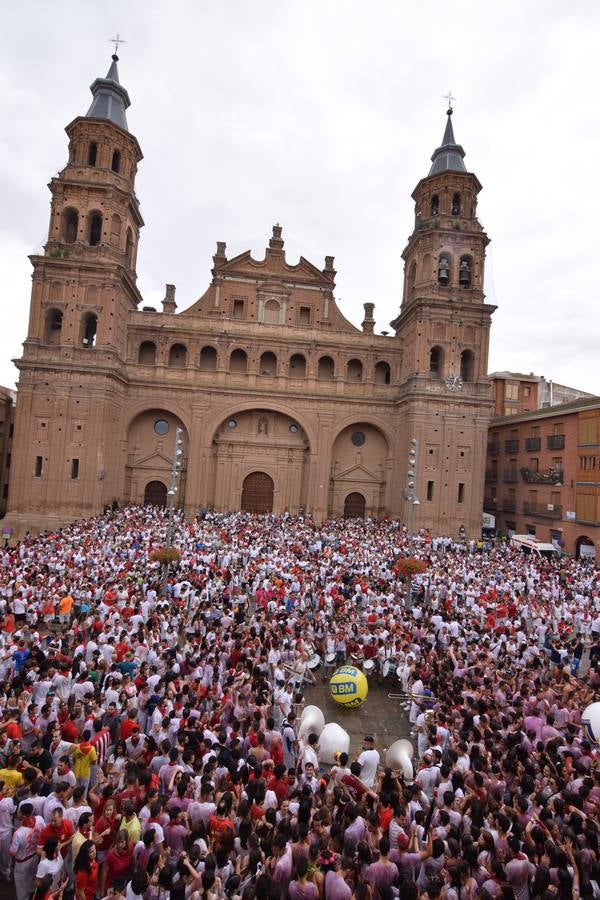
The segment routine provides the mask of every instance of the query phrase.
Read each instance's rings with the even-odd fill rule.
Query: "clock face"
[[[445,383],[449,390],[453,391],[457,391],[461,389],[463,385],[463,381],[460,375],[453,374],[449,374],[446,379]]]

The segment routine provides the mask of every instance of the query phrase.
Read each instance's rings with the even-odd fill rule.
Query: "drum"
[[[393,676],[396,672],[396,662],[392,659],[386,659],[383,664],[382,670],[384,678],[389,675]]]
[[[307,661],[307,668],[312,671],[315,671],[319,669],[321,664],[321,657],[319,654],[315,654]]]
[[[330,667],[335,667],[336,659],[336,654],[335,652],[333,653],[327,654],[325,658],[325,666]]]
[[[363,666],[364,671],[367,675],[371,674],[375,668],[375,659],[366,659]]]

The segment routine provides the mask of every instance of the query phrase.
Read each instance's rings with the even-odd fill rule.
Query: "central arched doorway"
[[[352,492],[345,497],[344,508],[344,517],[349,518],[364,518],[365,514],[365,497],[360,493],[356,492]]]
[[[150,481],[146,486],[144,494],[144,505],[150,505],[163,507],[166,506],[167,494],[167,487],[162,482],[154,480],[156,481]]]
[[[583,536],[578,537],[576,543],[576,559],[595,559],[596,555],[596,549],[593,540],[584,534]]]
[[[242,511],[261,514],[267,514],[272,512],[273,508],[274,483],[271,477],[263,472],[257,471],[248,475],[244,480],[242,490],[241,507]]]

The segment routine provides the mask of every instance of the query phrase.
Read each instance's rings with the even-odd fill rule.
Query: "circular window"
[[[227,425],[228,428],[233,429],[237,427],[237,420],[236,420],[232,418],[228,420]]]
[[[364,433],[359,431],[352,432],[351,440],[354,446],[360,447],[360,446],[364,445],[365,441],[365,437]]]
[[[161,436],[165,435],[169,432],[169,428],[170,428],[169,424],[166,420],[160,419],[155,422],[154,426],[154,430],[156,434]]]
[[[298,425],[294,423],[289,426],[289,429],[290,433],[294,434],[298,433],[299,429]]]

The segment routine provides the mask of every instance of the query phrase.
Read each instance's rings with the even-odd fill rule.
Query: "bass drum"
[[[382,670],[384,678],[395,675],[397,671],[397,667],[395,661],[391,659],[386,659],[383,664]]]
[[[365,675],[370,675],[374,671],[375,667],[375,659],[367,659],[364,663],[363,667]]]
[[[315,654],[307,661],[307,668],[312,671],[315,671],[319,669],[321,664],[321,658],[319,654]]]

